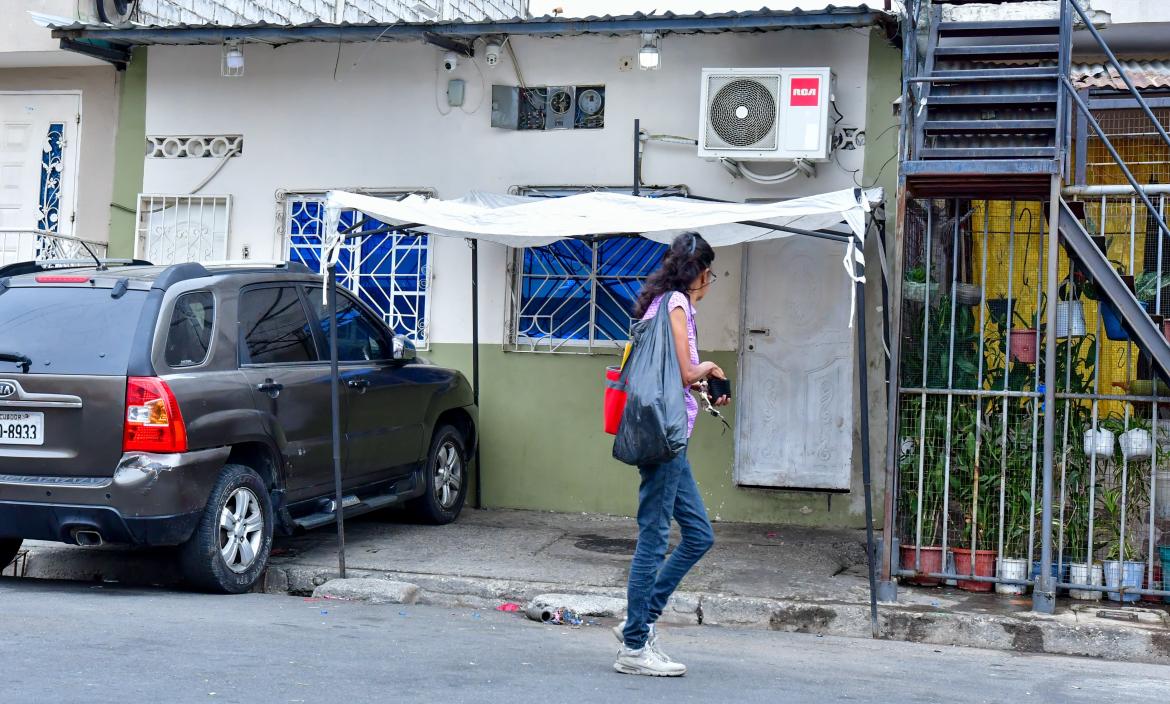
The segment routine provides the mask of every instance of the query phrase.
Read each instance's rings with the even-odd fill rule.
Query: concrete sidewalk
[[[491,609],[505,602],[559,604],[590,615],[619,617],[624,607],[624,586],[637,528],[631,519],[597,515],[467,510],[457,523],[440,528],[401,523],[395,514],[376,514],[347,521],[347,577],[389,580],[399,592],[404,585],[417,603]],[[843,636],[871,637],[863,532],[780,526],[718,523],[716,546],[686,579],[663,620],[678,623],[743,626]],[[1108,603],[1065,605],[1055,617],[1031,615],[1030,599],[971,594],[951,589],[918,589],[902,586],[898,604],[882,604],[879,621],[882,637],[918,642],[1088,656],[1170,664],[1170,620],[1162,609],[1126,610],[1140,615],[1136,622],[1116,621]],[[126,584],[176,586],[179,580],[166,551],[79,548],[48,543],[30,543],[28,577],[113,581]],[[278,540],[264,586],[268,592],[308,595],[337,575],[336,532],[329,527],[302,536]]]

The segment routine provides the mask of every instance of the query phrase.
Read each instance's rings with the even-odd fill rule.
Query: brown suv
[[[26,263],[0,268],[0,567],[12,560],[24,538],[100,546],[103,542],[175,547],[189,581],[206,590],[237,593],[251,589],[265,569],[273,536],[329,524],[335,520],[330,410],[329,321],[323,310],[321,280],[300,264],[229,266],[186,264],[162,267],[136,262],[126,266],[94,265],[83,268],[48,268],[46,263]],[[338,303],[338,344],[342,383],[343,503],[346,516],[404,503],[428,523],[445,524],[457,518],[466,497],[468,463],[476,441],[477,412],[468,381],[458,372],[417,360],[411,342],[396,336],[361,302],[341,291]]]

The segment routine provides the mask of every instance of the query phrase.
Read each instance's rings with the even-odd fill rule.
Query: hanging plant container
[[[1123,588],[1141,588],[1144,582],[1145,570],[1145,563],[1134,561],[1123,561],[1109,560],[1104,562],[1103,569],[1106,587],[1114,589]],[[1113,601],[1126,602],[1138,602],[1142,596],[1135,593],[1128,593],[1123,594],[1119,591],[1108,591],[1108,598]]]
[[[955,573],[961,575],[984,577],[992,577],[995,573],[997,554],[995,550],[975,550],[974,571],[972,571],[971,550],[966,548],[954,548]],[[957,580],[957,587],[962,590],[976,592],[989,592],[993,590],[995,583],[969,580]]]
[[[1150,432],[1139,428],[1134,428],[1122,434],[1119,439],[1119,444],[1126,461],[1138,461],[1150,459],[1152,452],[1152,442]]]
[[[1124,327],[1121,321],[1120,314],[1110,301],[1101,300],[1099,310],[1107,339],[1115,341],[1128,341],[1130,337],[1128,332]],[[1143,309],[1148,311],[1148,305],[1144,302],[1138,302]]]
[[[1056,337],[1065,338],[1072,336],[1084,336],[1087,330],[1084,316],[1083,301],[1076,300],[1074,301],[1059,301],[1056,305]]]
[[[1155,504],[1154,509],[1156,521],[1170,520],[1170,470],[1159,469],[1155,474]]]
[[[1027,579],[1028,569],[1028,561],[1023,558],[999,558],[998,563],[998,577],[1003,579],[1022,580]],[[996,583],[995,588],[996,593],[1004,595],[1020,595],[1025,594],[1028,586],[1021,584],[1004,584]]]
[[[943,571],[942,548],[938,546],[922,546],[921,551],[920,573],[938,573]],[[916,545],[900,545],[900,566],[904,569],[914,570],[915,563]],[[920,586],[938,586],[941,581],[936,578],[916,576],[908,579],[908,583]]]
[[[927,298],[928,286],[925,282],[920,282],[904,281],[903,284],[902,296],[905,301],[913,302],[919,304],[924,304]],[[930,303],[932,307],[937,306],[939,301],[939,284],[932,282],[929,285],[929,293]]]
[[[953,294],[956,301],[959,305],[972,306],[979,305],[982,301],[982,291],[980,286],[974,284],[964,283],[955,283],[953,289]]]
[[[1102,460],[1108,460],[1113,458],[1115,436],[1113,432],[1103,428],[1099,428],[1095,430],[1091,429],[1086,431],[1084,435],[1084,452],[1087,457],[1091,457],[1095,455]]]
[[[1104,585],[1102,565],[1094,563],[1091,567],[1085,563],[1070,563],[1069,567],[1070,575],[1069,583],[1095,585],[1099,586]],[[1070,589],[1069,595],[1072,599],[1098,601],[1102,598],[1102,591]]]
[[[1029,364],[1035,364],[1037,352],[1037,337],[1035,329],[1012,329],[1009,344],[1009,354],[1014,361]]]

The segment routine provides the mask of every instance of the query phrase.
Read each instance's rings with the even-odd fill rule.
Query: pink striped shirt
[[[676,291],[671,293],[668,302],[668,312],[681,307],[686,314],[689,352],[692,364],[698,365],[700,361],[697,348],[697,331],[694,317],[695,311],[688,298],[685,294]],[[684,391],[688,420],[688,438],[692,433],[698,413],[698,402],[684,384]],[[658,312],[663,296],[659,295],[651,304],[641,319],[646,320],[651,318]]]

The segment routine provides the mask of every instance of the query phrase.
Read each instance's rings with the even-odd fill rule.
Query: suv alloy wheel
[[[435,525],[441,525],[453,522],[458,516],[465,502],[468,482],[465,441],[459,430],[451,426],[440,426],[434,434],[425,469],[426,489],[424,494],[412,502],[411,507],[420,520]]]
[[[249,467],[228,464],[224,467],[219,480],[211,493],[200,522],[193,535],[180,549],[184,572],[192,584],[209,591],[225,593],[243,593],[251,590],[264,572],[271,549],[274,523],[273,513],[267,488],[257,473]]]

